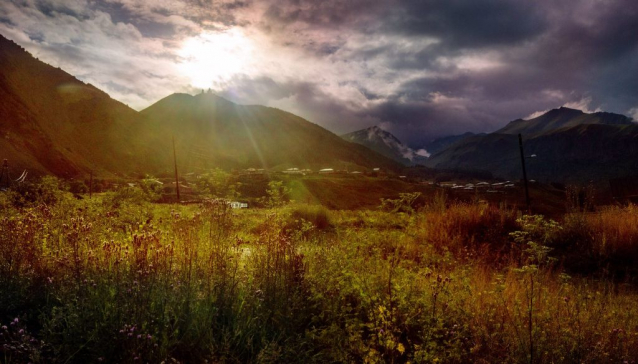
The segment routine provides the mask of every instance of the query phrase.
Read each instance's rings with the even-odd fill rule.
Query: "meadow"
[[[26,193],[3,193],[0,198],[0,363],[241,363],[245,362],[490,363],[635,363],[638,356],[638,271],[638,209],[635,205],[602,207],[587,211],[572,210],[554,220],[538,215],[527,215],[507,205],[455,201],[441,192],[421,204],[418,193],[407,193],[380,202],[380,208],[365,210],[328,210],[323,206],[287,201],[285,189],[269,190],[262,208],[233,210],[221,198],[189,205],[152,202],[158,197],[142,186],[78,198],[61,188],[59,180],[45,179]]]

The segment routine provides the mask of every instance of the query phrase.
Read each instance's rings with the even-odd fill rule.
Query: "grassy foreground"
[[[19,208],[4,204],[0,216],[0,363],[177,362],[358,362],[491,363],[633,363],[638,356],[638,295],[635,290],[635,264],[638,259],[638,210],[635,206],[607,208],[594,213],[573,213],[556,222],[537,216],[524,216],[505,207],[455,203],[441,196],[417,211],[398,208],[393,211],[328,211],[318,206],[292,205],[273,209],[231,210],[219,200],[188,206],[153,204],[139,199],[105,194],[92,200],[77,200],[63,195]]]

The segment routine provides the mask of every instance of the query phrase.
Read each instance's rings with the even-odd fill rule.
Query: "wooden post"
[[[8,160],[4,158],[2,167],[2,171],[0,174],[0,188],[2,187],[2,183],[5,178],[6,180],[6,188],[12,187],[11,186],[11,182],[8,171]]]
[[[89,189],[90,195],[90,199],[92,199],[92,187],[93,177],[93,173],[94,172],[90,171],[90,184]]]
[[[180,192],[179,187],[178,172],[176,158],[176,154],[174,137],[173,135],[173,143],[174,161],[175,175],[176,187],[176,191],[178,203],[180,202]]]
[[[528,187],[528,183],[526,171],[525,159],[521,134],[518,134],[519,144],[520,154],[521,158],[523,175],[525,191],[525,196],[528,213],[530,210],[530,201]]]

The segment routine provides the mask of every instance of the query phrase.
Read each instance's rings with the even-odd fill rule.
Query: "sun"
[[[178,65],[179,72],[190,79],[191,85],[198,88],[214,88],[230,80],[233,76],[246,72],[250,61],[253,48],[252,42],[238,28],[225,31],[204,33],[186,40],[178,53],[181,61]]]

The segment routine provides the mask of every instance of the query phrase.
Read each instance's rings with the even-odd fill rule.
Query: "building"
[[[249,204],[240,202],[234,201],[230,202],[227,203],[231,206],[231,208],[235,209],[248,208],[248,205]]]
[[[282,172],[285,174],[296,175],[300,175],[304,174],[304,172],[300,170],[298,169],[300,168],[289,168]]]
[[[334,173],[334,169],[332,168],[326,168],[319,170],[319,173],[322,174],[332,174]]]

